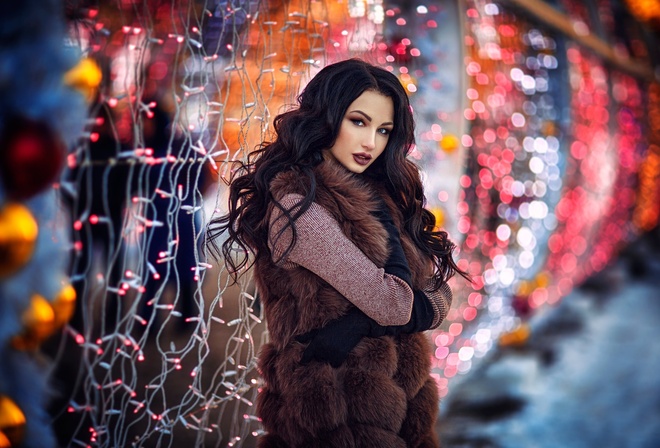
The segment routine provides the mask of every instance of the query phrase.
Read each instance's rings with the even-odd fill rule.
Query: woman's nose
[[[368,132],[363,141],[363,146],[365,149],[369,149],[371,150],[375,148],[375,140],[376,136],[375,133],[369,132]]]

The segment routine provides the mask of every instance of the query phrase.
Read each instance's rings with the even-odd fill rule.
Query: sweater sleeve
[[[453,300],[453,295],[449,286],[445,282],[439,289],[435,291],[432,290],[434,284],[432,279],[428,281],[423,290],[430,302],[434,312],[434,317],[430,329],[434,329],[440,326],[446,317]]]
[[[301,266],[309,270],[324,280],[358,308],[381,325],[404,325],[410,320],[413,298],[412,290],[404,281],[395,276],[385,273],[384,269],[378,267],[351,241],[345,236],[336,220],[323,207],[314,202],[295,222],[296,234],[296,242],[284,260],[282,255],[292,242],[292,229],[288,227],[282,232],[287,220],[283,213],[278,209],[274,209],[270,217],[269,239],[268,243],[272,253],[273,260],[285,268]],[[279,200],[284,209],[295,211],[295,206],[302,200],[302,195],[290,194]]]

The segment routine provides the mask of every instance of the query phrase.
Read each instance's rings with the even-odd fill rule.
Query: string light
[[[273,111],[290,102],[303,81],[331,59],[370,50],[382,29],[383,2],[363,2],[363,12],[350,19],[346,6],[320,2],[289,2],[280,10],[240,1],[242,7],[220,8],[221,2],[203,13],[209,18],[218,18],[232,40],[208,46],[211,30],[182,22],[185,16],[176,13],[186,2],[178,2],[139,13],[126,2],[120,3],[121,15],[103,7],[77,30],[90,55],[112,58],[113,83],[100,96],[110,115],[91,119],[85,137],[93,146],[112,140],[117,145],[108,158],[97,158],[96,147],[82,146],[67,159],[70,171],[100,170],[104,175],[91,181],[102,186],[102,195],[110,195],[116,188],[128,195],[124,221],[117,227],[107,201],[101,214],[82,201],[72,222],[79,257],[87,257],[96,249],[87,231],[106,228],[115,234],[95,284],[87,284],[86,272],[74,276],[75,283],[85,285],[84,329],[80,332],[69,326],[67,332],[81,349],[84,403],[68,402],[67,411],[81,414],[81,421],[92,421],[92,425],[72,434],[71,445],[112,446],[132,425],[129,415],[151,419],[140,438],[171,436],[177,425],[220,435],[220,425],[209,421],[211,412],[222,415],[228,402],[253,409],[258,383],[255,379],[256,347],[264,341],[254,333],[264,326],[253,295],[248,293],[251,279],[248,274],[240,280],[236,316],[223,307],[228,284],[224,270],[205,261],[205,254],[195,249],[195,261],[181,268],[176,265],[180,253],[197,246],[201,233],[198,217],[206,211],[196,182],[206,170],[213,177],[223,177],[270,133]],[[250,411],[225,441],[229,446],[243,444],[245,436],[255,437],[264,432]],[[165,152],[147,139],[150,127],[156,126],[163,111],[175,118],[171,128],[158,129],[170,138]],[[178,308],[184,275],[190,275],[198,314],[185,317]],[[211,350],[219,350],[211,329],[226,335],[225,361],[210,367],[205,362]],[[185,399],[168,400],[167,387],[181,380],[177,372],[189,372]],[[169,321],[189,323],[190,337],[184,341],[166,329]],[[108,173],[120,169],[131,174],[126,181],[137,183],[137,187],[109,183]],[[178,214],[194,223],[195,241],[184,240],[192,236],[179,234]],[[207,307],[202,301],[203,285],[218,283],[218,291]],[[150,257],[150,246],[160,242],[149,236],[162,229],[167,236],[156,256]],[[61,183],[61,188],[76,193],[90,186],[76,183],[80,178]],[[329,23],[345,23],[344,33],[332,40]],[[144,376],[150,367],[161,364],[161,371],[152,378]],[[158,86],[172,86],[171,97],[158,95]],[[152,213],[162,203],[169,204],[167,216]],[[154,281],[173,284],[153,291],[149,286]],[[256,42],[264,42],[268,50],[261,53]],[[218,281],[205,282],[206,276],[219,277]],[[114,279],[113,268],[124,274]],[[174,146],[186,141],[181,152]],[[106,323],[116,313],[116,323]]]
[[[473,361],[489,351],[498,337],[516,329],[535,309],[555,303],[586,277],[603,268],[630,235],[640,230],[646,216],[650,226],[657,222],[657,197],[658,161],[653,148],[644,146],[642,84],[628,75],[613,73],[611,78],[599,60],[566,41],[566,59],[558,42],[519,16],[513,17],[504,7],[477,1],[465,5],[467,57],[465,67],[469,83],[466,92],[468,107],[462,112],[471,129],[460,140],[469,151],[468,173],[460,178],[458,231],[465,236],[460,248],[459,265],[475,277],[475,285],[466,289],[457,282],[454,297],[468,297],[467,301],[455,303],[447,318],[446,330],[434,332],[436,348],[434,367],[444,379],[469,371]],[[584,27],[591,27],[586,9],[578,2],[564,1],[569,16],[579,19]],[[637,174],[641,165],[643,186],[636,194]],[[447,394],[448,383],[439,384],[442,395]],[[568,73],[570,84],[564,84],[562,72]],[[633,213],[638,227],[628,225]],[[613,101],[607,94],[612,85]],[[571,115],[561,116],[565,109]]]

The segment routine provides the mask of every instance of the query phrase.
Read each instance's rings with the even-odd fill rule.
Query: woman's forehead
[[[347,112],[361,112],[367,115],[368,120],[380,124],[394,121],[393,120],[394,112],[394,106],[391,98],[379,92],[371,90],[367,90],[355,99],[348,107]]]

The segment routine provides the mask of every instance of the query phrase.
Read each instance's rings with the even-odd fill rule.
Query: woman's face
[[[394,125],[393,120],[394,108],[392,99],[380,93],[370,90],[364,92],[350,104],[343,119],[336,141],[332,147],[324,151],[323,155],[326,160],[334,159],[348,170],[354,173],[362,173],[383,153]]]

